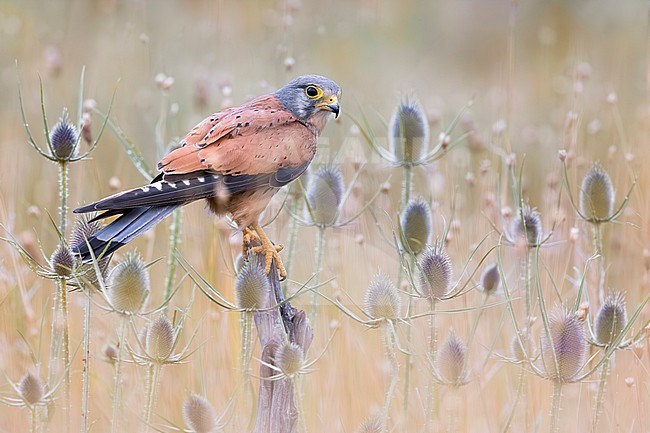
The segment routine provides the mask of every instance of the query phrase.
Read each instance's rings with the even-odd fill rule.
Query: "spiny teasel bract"
[[[421,198],[416,198],[409,201],[400,218],[400,224],[403,237],[403,241],[413,254],[418,255],[427,245],[431,231],[431,209],[428,203]]]
[[[615,192],[610,176],[599,163],[594,163],[583,179],[580,190],[579,199],[580,212],[587,220],[596,222],[608,220],[612,215],[614,210]]]
[[[605,345],[609,345],[616,341],[627,324],[627,314],[624,295],[622,292],[615,292],[608,295],[596,315],[594,326],[596,341],[600,344]]]
[[[541,336],[542,358],[547,378],[563,382],[571,382],[576,378],[585,364],[586,347],[586,338],[583,325],[576,314],[562,307],[556,307],[548,317],[548,334],[544,329]]]
[[[373,277],[366,291],[364,302],[365,311],[372,319],[382,319],[391,320],[399,317],[401,308],[401,300],[397,288],[392,282],[387,275],[383,273],[379,273]]]
[[[404,99],[397,107],[394,112],[390,121],[388,134],[389,148],[393,156],[395,163],[399,165],[413,165],[419,163],[427,153],[430,138],[429,133],[429,126],[427,118],[420,105],[417,101],[411,101]]]
[[[450,292],[452,285],[452,266],[450,258],[441,247],[427,247],[418,258],[419,280],[419,290],[421,295],[432,300],[440,300],[445,298]]]
[[[308,221],[315,225],[328,226],[332,226],[336,224],[339,214],[345,188],[342,174],[340,168],[336,166],[321,166],[315,171],[309,174],[309,181],[306,192],[307,208],[307,213]]]
[[[112,307],[119,312],[130,314],[138,313],[143,307],[149,295],[150,289],[150,284],[149,275],[139,254],[130,251],[126,256],[124,260],[117,264],[111,271],[109,275],[109,281],[107,295]]]

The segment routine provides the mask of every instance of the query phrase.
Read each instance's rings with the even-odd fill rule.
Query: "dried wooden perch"
[[[276,371],[262,364],[260,370],[261,379],[258,399],[257,416],[253,433],[290,433],[297,432],[299,416],[292,383],[290,379],[268,380],[263,379],[276,375]],[[254,320],[262,350],[261,359],[266,363],[273,365],[275,352],[286,340],[300,345],[306,354],[313,338],[313,331],[307,323],[305,312],[294,308],[287,302],[276,309],[254,313]],[[268,294],[267,306],[276,305],[283,301],[277,269],[273,265],[268,276],[270,284],[273,290]]]

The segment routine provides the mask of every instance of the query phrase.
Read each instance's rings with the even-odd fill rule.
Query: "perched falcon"
[[[181,142],[181,147],[169,153],[158,164],[159,173],[150,184],[119,193],[77,209],[75,213],[103,211],[97,218],[120,216],[75,249],[85,261],[92,258],[89,246],[96,258],[110,254],[159,222],[177,208],[200,199],[206,199],[210,209],[218,215],[229,214],[244,234],[245,242],[258,238],[261,245],[253,250],[265,254],[267,274],[274,259],[282,277],[287,276],[278,253],[281,248],[273,245],[259,224],[259,216],[278,189],[298,178],[307,168],[315,154],[318,137],[332,115],[339,116],[340,87],[333,81],[319,75],[306,75],[295,79],[274,93],[258,97],[238,107],[230,108],[209,116],[193,128]]]

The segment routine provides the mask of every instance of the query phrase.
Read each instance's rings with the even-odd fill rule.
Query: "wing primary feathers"
[[[88,243],[83,243],[74,247],[73,251],[81,256],[83,261],[90,261],[92,258],[88,244],[96,258],[101,256],[106,257],[136,237],[155,225],[181,205],[171,205],[156,207],[139,207],[129,210],[88,239]]]

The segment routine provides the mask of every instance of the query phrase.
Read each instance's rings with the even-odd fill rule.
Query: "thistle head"
[[[627,324],[627,315],[624,295],[620,292],[616,292],[608,295],[603,304],[597,313],[595,320],[595,332],[596,340],[599,344],[606,345],[610,345],[616,341]]]
[[[390,280],[386,274],[380,273],[373,277],[366,291],[364,302],[365,312],[374,319],[383,319],[390,320],[399,317],[401,308],[401,301],[397,288]]]
[[[485,268],[485,269],[481,277],[481,288],[485,294],[490,295],[494,293],[498,289],[500,282],[500,276],[497,263]]]
[[[88,214],[83,214],[75,220],[70,239],[70,245],[73,249],[86,244],[87,239],[89,239],[103,228],[103,224],[98,220],[93,220],[97,215],[93,213]]]
[[[29,372],[22,376],[17,385],[18,393],[25,403],[32,405],[40,403],[43,399],[45,395],[45,384],[39,377],[30,372]]]
[[[310,174],[309,181],[306,193],[306,198],[308,206],[308,216],[313,224],[327,226],[331,226],[336,224],[342,202],[345,187],[342,174],[340,168],[333,166],[321,166],[314,172]]]
[[[53,155],[58,161],[67,161],[74,157],[74,154],[76,150],[78,138],[76,127],[69,121],[67,109],[64,107],[62,115],[58,122],[51,131],[50,138],[50,143],[52,147]]]
[[[93,236],[103,228],[101,221],[93,220],[96,215],[92,213],[89,214],[83,214],[75,221],[71,235],[70,242],[71,249],[75,249],[82,245],[86,245],[87,240]],[[77,279],[82,279],[83,284],[87,284],[96,288],[100,287],[95,269],[92,263],[86,263],[80,265],[78,269],[78,275]],[[102,279],[106,279],[110,257],[110,255],[98,259],[98,265]]]
[[[420,273],[419,279],[420,291],[426,298],[439,300],[448,295],[451,289],[452,267],[451,261],[448,255],[442,249],[429,247],[421,255],[418,262]]]
[[[275,364],[285,376],[292,377],[299,373],[305,364],[304,352],[301,346],[296,343],[287,341],[278,348],[273,359]]]
[[[256,256],[251,256],[249,260],[238,273],[235,282],[235,299],[237,307],[241,309],[248,310],[260,309],[264,307],[267,294],[271,292],[271,286],[268,277],[264,271],[263,265]]]
[[[614,208],[615,194],[614,188],[609,174],[604,170],[600,164],[595,163],[587,173],[582,181],[579,198],[580,211],[583,216],[589,220],[594,221],[602,221],[607,220],[612,216]]]
[[[50,258],[50,266],[56,275],[63,278],[67,278],[72,275],[76,262],[74,255],[67,245],[59,244]]]
[[[134,314],[139,312],[143,307],[150,293],[150,284],[149,275],[139,254],[129,252],[125,259],[113,268],[109,276],[109,283],[107,296],[113,308],[119,312],[129,314]]]
[[[401,229],[404,237],[404,241],[411,251],[417,255],[424,249],[427,244],[431,230],[431,210],[429,204],[421,198],[417,198],[410,201],[404,210],[400,219]]]
[[[436,367],[442,379],[449,384],[460,385],[466,380],[466,359],[467,347],[463,341],[457,337],[453,331],[450,331],[447,339],[439,349],[436,358]]]
[[[214,432],[217,426],[217,417],[214,409],[207,399],[197,394],[191,394],[185,401],[183,405],[183,416],[186,423],[195,433],[209,433]]]
[[[541,240],[542,234],[542,226],[539,212],[527,205],[524,205],[513,220],[512,232],[515,236],[516,239],[523,239],[528,246],[537,246]]]
[[[148,325],[146,330],[145,347],[147,354],[152,358],[159,361],[164,361],[168,359],[171,354],[174,342],[174,330],[171,321],[163,314]]]
[[[416,164],[424,158],[428,150],[429,140],[429,124],[426,116],[418,102],[405,99],[396,108],[390,121],[388,134],[389,146],[396,162],[401,165],[411,165]]]
[[[383,429],[381,418],[378,416],[372,416],[363,421],[356,431],[356,433],[382,433]]]
[[[549,335],[543,330],[541,339],[542,357],[547,376],[551,379],[563,382],[570,382],[576,377],[584,365],[586,350],[584,329],[576,314],[564,308],[556,308],[549,316]]]

